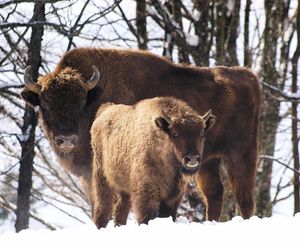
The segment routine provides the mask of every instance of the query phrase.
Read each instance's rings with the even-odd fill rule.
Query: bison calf
[[[209,110],[203,117],[182,101],[169,97],[159,97],[141,101],[134,106],[106,104],[100,108],[91,129],[91,133],[93,152],[93,220],[98,228],[105,227],[110,219],[113,210],[114,221],[116,225],[125,225],[131,204],[131,202],[139,224],[146,223],[157,216],[162,217],[172,216],[175,221],[176,212],[187,182],[185,176],[196,173],[199,167],[203,152],[205,133],[213,126],[216,119]],[[115,194],[118,200],[114,203]]]

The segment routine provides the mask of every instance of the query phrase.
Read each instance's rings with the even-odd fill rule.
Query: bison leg
[[[88,177],[85,176],[81,177],[81,184],[85,194],[88,199],[90,203],[91,207],[93,207],[92,202],[92,180],[91,175]]]
[[[100,171],[96,172],[98,173],[93,173],[93,191],[92,214],[93,220],[98,229],[103,228],[101,227],[106,227],[110,219],[112,212],[113,201],[114,197],[114,193],[112,189],[109,185],[106,178],[104,177]]]
[[[131,206],[130,195],[126,193],[122,192],[118,195],[118,198],[115,204],[114,205],[114,210],[113,214],[115,226],[126,225],[127,220],[129,212]]]
[[[207,162],[203,163],[196,177],[196,182],[198,191],[202,196],[204,200],[206,206],[206,210],[205,214],[206,220],[213,220],[218,221],[221,214],[223,201],[223,185],[221,181],[219,172],[220,166],[220,159],[214,159]]]
[[[234,195],[239,206],[242,217],[246,219],[252,216],[254,212],[255,205],[254,196],[255,192],[256,170],[256,154],[252,153],[252,157],[251,152],[243,155],[245,157],[236,156],[231,158],[228,165],[227,169]]]

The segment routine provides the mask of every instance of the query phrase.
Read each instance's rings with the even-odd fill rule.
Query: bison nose
[[[78,142],[78,136],[75,135],[67,136],[60,135],[55,137],[55,143],[59,148],[66,149],[71,149],[75,147]]]
[[[196,154],[188,154],[184,157],[186,157],[188,161],[199,161],[200,159],[200,155]]]

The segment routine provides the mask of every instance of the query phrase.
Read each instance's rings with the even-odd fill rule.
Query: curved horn
[[[169,124],[170,125],[171,124],[171,120],[167,114],[163,111],[162,112],[162,116]]]
[[[202,118],[205,122],[208,120],[212,113],[212,112],[211,108],[207,113],[206,112]]]
[[[87,90],[91,90],[91,89],[95,88],[100,78],[100,73],[97,67],[96,66],[92,66],[93,68],[93,73],[92,77],[88,80],[86,85],[85,86]]]
[[[40,95],[41,89],[41,85],[40,85],[33,81],[33,80],[30,73],[31,69],[31,66],[30,65],[26,67],[24,74],[24,79],[25,87],[31,91],[39,95]]]

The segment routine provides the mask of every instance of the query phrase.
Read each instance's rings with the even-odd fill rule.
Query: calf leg
[[[131,206],[130,195],[126,193],[122,192],[121,192],[118,197],[116,202],[114,205],[114,210],[113,214],[115,226],[126,225],[127,220],[129,212]]]
[[[183,195],[181,193],[175,198],[174,198],[171,200],[162,201],[160,204],[159,212],[158,217],[164,218],[167,217],[171,216],[174,222],[176,220],[177,212],[177,210],[178,208]]]
[[[159,191],[154,188],[153,185],[136,185],[139,186],[133,193],[132,198],[133,207],[137,217],[137,220],[139,224],[144,224],[142,223],[148,224],[149,220],[151,220],[157,217],[159,212],[160,202],[158,194],[159,194]]]
[[[110,219],[112,212],[114,193],[112,189],[108,183],[107,180],[100,169],[100,168],[96,167],[97,171],[93,171],[92,185],[93,189],[92,210],[92,214],[93,220],[98,229],[103,228],[101,227],[106,227]]]
[[[205,214],[206,220],[213,220],[218,221],[222,211],[223,195],[223,185],[221,181],[219,172],[220,164],[220,159],[214,159],[209,161],[202,164],[200,169],[196,176],[196,183],[198,191],[202,196],[206,205],[206,209]]]

